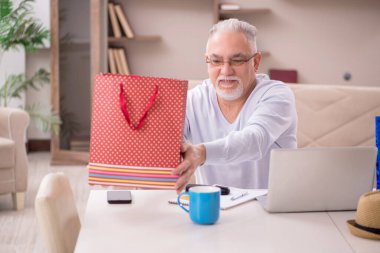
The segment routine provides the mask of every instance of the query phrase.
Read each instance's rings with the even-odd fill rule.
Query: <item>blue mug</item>
[[[190,188],[188,192],[184,192],[178,195],[177,202],[179,206],[189,214],[192,221],[196,223],[201,224],[208,225],[216,223],[219,218],[220,208],[220,188],[212,186],[196,186]],[[189,209],[186,208],[180,201],[181,196],[188,195],[189,197]]]

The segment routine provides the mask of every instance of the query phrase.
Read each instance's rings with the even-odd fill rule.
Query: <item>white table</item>
[[[111,205],[107,203],[105,190],[94,190],[90,193],[85,216],[77,243],[75,252],[79,253],[84,252],[101,253],[128,252],[138,253],[151,252],[189,252],[193,253],[202,252],[277,252],[330,252],[357,252],[376,253],[380,252],[380,241],[374,241],[355,237],[349,233],[345,221],[354,217],[355,212],[324,212],[268,214],[257,201],[252,201],[231,209],[222,211],[219,221],[214,225],[207,226],[194,224],[185,212],[175,205],[168,204],[168,200],[176,196],[175,191],[154,191],[148,190],[132,191],[133,204]]]

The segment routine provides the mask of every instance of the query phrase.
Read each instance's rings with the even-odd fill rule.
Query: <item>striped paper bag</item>
[[[173,189],[178,177],[170,173],[180,162],[180,148],[182,141],[185,114],[187,90],[188,86],[187,81],[164,78],[145,77],[133,75],[109,74],[101,74],[96,77],[93,95],[91,137],[90,144],[90,158],[88,166],[89,172],[89,185],[109,185],[133,187]]]

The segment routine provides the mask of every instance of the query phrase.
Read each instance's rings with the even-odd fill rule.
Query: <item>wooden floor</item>
[[[0,253],[14,252],[21,253],[42,253],[47,252],[43,241],[40,235],[34,211],[34,200],[40,183],[43,177],[48,173],[61,171],[65,173],[68,177],[74,193],[81,220],[83,216],[90,189],[87,183],[87,170],[85,166],[50,166],[50,153],[37,152],[28,154],[29,164],[29,169],[28,188],[25,199],[25,209],[21,211],[17,211],[13,210],[11,194],[0,195]]]

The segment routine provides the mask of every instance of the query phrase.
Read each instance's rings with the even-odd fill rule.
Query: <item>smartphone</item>
[[[126,190],[109,190],[111,191],[107,191],[107,200],[109,204],[128,204],[132,203],[132,199],[131,192]]]

